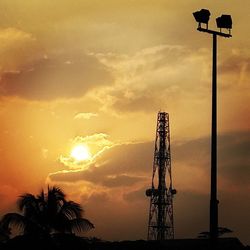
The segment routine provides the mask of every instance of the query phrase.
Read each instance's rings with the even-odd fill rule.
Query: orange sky
[[[196,237],[199,232],[208,230],[209,174],[209,152],[211,84],[211,37],[196,31],[197,25],[193,19],[192,12],[207,7],[212,13],[210,25],[214,29],[215,18],[223,13],[233,15],[233,39],[220,38],[218,44],[218,128],[220,225],[231,228],[242,241],[249,244],[250,220],[250,187],[249,182],[250,168],[249,155],[250,141],[249,104],[250,90],[249,86],[250,66],[249,1],[241,0],[241,4],[234,0],[226,1],[183,0],[177,1],[126,0],[42,1],[1,0],[0,41],[0,143],[1,171],[0,180],[1,214],[14,209],[17,196],[25,192],[37,192],[48,183],[59,185],[73,199],[82,203],[86,211],[86,216],[92,220],[97,228],[91,234],[109,240],[136,239],[146,238],[149,202],[143,192],[150,185],[157,111],[162,110],[170,113],[172,153],[173,181],[178,192],[174,205],[176,237]],[[84,142],[89,148],[94,159],[79,164],[70,158],[72,146]]]

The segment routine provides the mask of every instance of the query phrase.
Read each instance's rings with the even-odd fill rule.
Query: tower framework
[[[154,159],[153,164],[152,184],[151,188],[146,190],[146,196],[150,197],[149,221],[148,222],[148,240],[159,240],[174,239],[174,231],[173,208],[173,197],[176,193],[176,190],[172,188],[171,160],[170,147],[170,135],[169,118],[169,114],[165,112],[159,112],[157,118],[156,136],[155,143]]]

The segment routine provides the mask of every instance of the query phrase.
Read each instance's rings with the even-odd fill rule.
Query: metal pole
[[[211,146],[211,176],[210,211],[210,237],[213,244],[218,237],[218,205],[219,201],[217,199],[217,36],[228,38],[232,37],[232,36],[229,30],[229,34],[208,29],[202,28],[200,24],[196,30],[203,32],[213,35],[213,43],[212,76],[212,111]]]
[[[212,77],[212,123],[211,150],[211,186],[210,209],[210,235],[211,239],[217,239],[218,237],[218,203],[219,203],[217,199],[217,34],[213,34],[213,54]]]

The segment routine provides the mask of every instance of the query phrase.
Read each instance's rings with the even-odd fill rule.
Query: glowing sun
[[[91,158],[91,154],[88,147],[86,145],[82,145],[81,143],[81,145],[77,145],[72,149],[71,153],[71,157],[78,161],[90,160],[89,159]]]

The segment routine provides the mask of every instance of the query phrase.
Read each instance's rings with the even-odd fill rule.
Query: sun
[[[70,155],[71,155],[72,158],[78,161],[90,160],[89,159],[91,158],[91,154],[88,147],[86,145],[80,144],[75,146],[74,146],[72,150]]]

